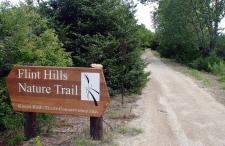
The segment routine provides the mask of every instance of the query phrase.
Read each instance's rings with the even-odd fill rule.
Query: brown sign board
[[[43,113],[66,114],[81,116],[101,117],[109,104],[110,99],[107,87],[102,69],[95,68],[73,67],[57,67],[35,66],[14,66],[7,78],[7,86],[14,111],[25,112],[38,112]]]

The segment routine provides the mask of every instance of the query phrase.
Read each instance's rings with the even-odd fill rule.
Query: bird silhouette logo
[[[99,88],[100,86],[99,73],[82,73],[81,76],[81,100],[94,101],[95,106],[98,106],[98,102],[96,101],[99,101],[100,95],[100,88]]]

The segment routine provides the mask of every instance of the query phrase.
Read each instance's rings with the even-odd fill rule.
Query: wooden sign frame
[[[24,112],[24,133],[26,138],[29,139],[34,137],[37,135],[36,126],[36,113],[42,113],[65,114],[80,116],[86,116],[90,117],[90,134],[93,140],[101,140],[103,136],[103,118],[102,116],[110,102],[110,98],[102,68],[102,65],[92,64],[97,67],[92,68],[78,67],[63,67],[41,66],[27,66],[15,65],[9,74],[6,80],[7,86],[9,93],[12,106],[14,111],[20,112]]]
[[[93,68],[75,67],[66,67],[32,66],[14,66],[7,78],[7,85],[12,105],[14,111],[25,112],[51,113],[58,114],[67,114],[80,116],[97,117],[101,117],[104,112],[109,104],[110,99],[104,76],[102,69]],[[94,89],[95,82],[98,82],[96,78],[99,78],[98,89]],[[85,95],[80,94],[83,93],[89,95],[88,99],[84,99]],[[94,94],[99,95],[95,100]],[[93,80],[93,83],[90,82]]]

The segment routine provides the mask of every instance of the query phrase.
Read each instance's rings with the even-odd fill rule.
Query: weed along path
[[[120,137],[117,141],[120,146],[225,146],[225,107],[214,99],[205,89],[201,88],[190,78],[183,74],[172,69],[160,61],[160,59],[152,55],[151,51],[146,51],[143,57],[147,60],[151,62],[147,67],[146,70],[151,71],[151,79],[143,91],[141,98],[138,102],[138,106],[134,113],[141,116],[140,117],[130,122],[129,126],[134,126],[143,129],[143,133],[133,137]]]

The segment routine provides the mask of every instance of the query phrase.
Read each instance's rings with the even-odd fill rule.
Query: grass
[[[220,81],[222,89],[225,90],[225,75],[220,75],[218,78],[219,82]]]
[[[106,116],[110,119],[114,119],[123,120],[127,119],[125,120],[130,120],[136,118],[137,116],[131,112],[131,109],[133,108],[128,109],[127,107],[123,109],[118,109],[114,108],[112,109],[108,109],[106,112]]]
[[[80,139],[75,139],[74,142],[75,146],[94,146],[94,144],[92,140],[88,138],[78,138]]]
[[[115,110],[110,108],[106,111],[106,116],[107,114],[108,118],[112,119],[116,119],[121,118],[121,115],[119,111],[117,110]]]
[[[225,82],[225,76],[219,76],[218,80],[222,82]]]
[[[212,84],[211,81],[204,77],[202,73],[199,71],[195,69],[190,68],[186,68],[184,71],[185,74],[189,75],[198,80],[202,82],[204,86],[210,86]]]
[[[204,86],[208,87],[212,85],[212,83],[209,79],[205,78],[202,72],[195,69],[190,68],[186,68],[184,71],[184,73],[189,75],[198,80],[201,81]],[[219,78],[218,79],[220,86],[221,89],[225,90],[225,76],[223,75],[215,75]]]
[[[225,90],[225,82],[222,82],[221,85],[222,85],[222,89]]]
[[[116,145],[113,141],[113,136],[114,136],[112,132],[110,133],[108,133],[104,134],[103,139],[99,141],[96,141],[92,140],[88,134],[86,134],[82,136],[80,136],[74,139],[74,145],[77,146],[116,146]]]
[[[143,130],[139,128],[129,127],[128,127],[124,125],[119,125],[121,126],[116,127],[115,131],[118,133],[125,135],[135,136],[136,135],[143,133]]]
[[[202,80],[203,77],[202,76],[199,71],[194,69],[188,68],[184,71],[184,72],[189,75],[190,75],[196,79],[198,80]]]

